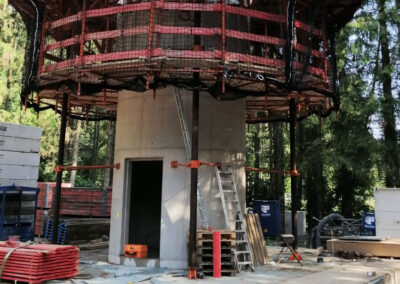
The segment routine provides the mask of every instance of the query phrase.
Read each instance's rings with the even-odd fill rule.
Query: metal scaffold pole
[[[57,229],[59,224],[60,209],[61,197],[61,193],[62,177],[63,171],[58,171],[56,177],[56,184],[54,201],[53,208],[54,208],[53,215],[53,228],[52,241],[55,245],[57,242],[57,237],[58,233]],[[62,166],[64,163],[64,158],[65,138],[67,122],[68,95],[64,93],[63,98],[61,118],[60,134],[59,141],[59,147],[57,165]]]
[[[189,269],[196,269],[196,241],[197,219],[197,194],[198,172],[198,168],[191,168],[191,180],[190,203],[190,230],[189,253]],[[193,91],[192,121],[192,149],[191,154],[192,160],[198,160],[198,151],[199,129],[199,91]]]
[[[290,161],[291,173],[296,172],[296,124],[297,108],[297,104],[296,99],[291,98],[290,103]],[[298,196],[297,191],[297,183],[296,185],[297,175],[291,175],[291,207],[292,233],[294,237],[293,246],[294,249],[297,249],[297,208],[298,210],[297,201]]]
[[[196,273],[196,243],[197,221],[197,199],[198,177],[198,168],[191,168],[191,180],[190,203],[190,219],[189,246],[189,278],[196,279],[196,275],[192,275]],[[192,117],[192,139],[191,160],[195,161],[199,159],[198,151],[199,141],[199,91],[195,89],[193,92]],[[201,16],[199,12],[195,12],[194,19],[194,24],[197,28],[201,26]],[[193,81],[196,88],[200,82],[200,72],[193,72]],[[194,49],[200,49],[201,41],[200,36],[194,36]]]

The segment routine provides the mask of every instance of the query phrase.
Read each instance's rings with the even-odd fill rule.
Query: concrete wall
[[[388,189],[376,189],[374,194],[375,198],[375,209],[376,231],[377,236],[384,237],[400,237],[400,189]]]
[[[124,246],[127,240],[128,224],[127,216],[129,207],[129,190],[128,167],[128,160],[144,160],[148,159],[163,160],[161,240],[160,263],[161,267],[178,268],[187,268],[187,245],[186,241],[189,225],[190,170],[186,168],[171,169],[170,164],[171,160],[186,161],[186,155],[175,103],[173,86],[157,91],[157,99],[153,100],[151,91],[144,94],[125,91],[119,93],[115,150],[115,162],[121,162],[121,170],[114,170],[113,197],[110,240],[109,261],[115,263],[125,263],[122,256]],[[245,108],[244,101],[218,102],[205,92],[200,95],[200,127],[199,158],[204,161],[219,162],[232,165],[240,197],[243,205],[245,200]],[[213,228],[224,228],[223,214],[220,201],[213,167],[202,167],[199,171],[199,182],[206,203],[209,222]],[[185,114],[189,127],[191,124],[191,92],[181,91]]]

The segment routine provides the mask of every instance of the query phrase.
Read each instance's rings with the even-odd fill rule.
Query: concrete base
[[[156,268],[159,268],[160,266],[160,261],[157,259],[139,259],[131,258],[121,257],[122,261],[123,266],[124,265],[136,267]]]

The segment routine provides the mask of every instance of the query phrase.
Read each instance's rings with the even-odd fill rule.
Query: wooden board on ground
[[[107,241],[103,242],[101,242],[93,244],[84,244],[78,245],[79,249],[82,250],[96,250],[105,249],[109,247],[109,242]]]
[[[251,252],[253,259],[254,265],[264,265],[268,264],[268,255],[265,241],[260,223],[258,214],[244,214],[243,219],[247,234]]]
[[[327,245],[328,251],[332,252],[336,252],[339,250],[353,252],[351,251],[356,251],[365,254],[367,254],[378,257],[389,257],[400,258],[400,239],[389,239],[381,241],[362,241],[342,240],[335,239],[331,240],[327,240]]]

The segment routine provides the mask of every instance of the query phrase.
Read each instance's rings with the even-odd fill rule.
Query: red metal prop
[[[64,166],[60,165],[56,166],[56,172],[70,171],[87,170],[92,170],[105,169],[114,168],[118,170],[120,169],[120,163],[118,163],[114,165],[103,165],[85,166]]]
[[[214,231],[213,234],[213,274],[214,278],[221,278],[221,232],[217,231]]]
[[[209,166],[213,167],[215,166],[219,168],[219,170],[222,166],[223,165],[219,162],[213,163],[203,162],[205,161],[192,160],[192,161],[184,163],[180,163],[177,161],[171,161],[171,168],[177,168],[180,166],[181,166],[193,169],[197,169],[201,166]]]

